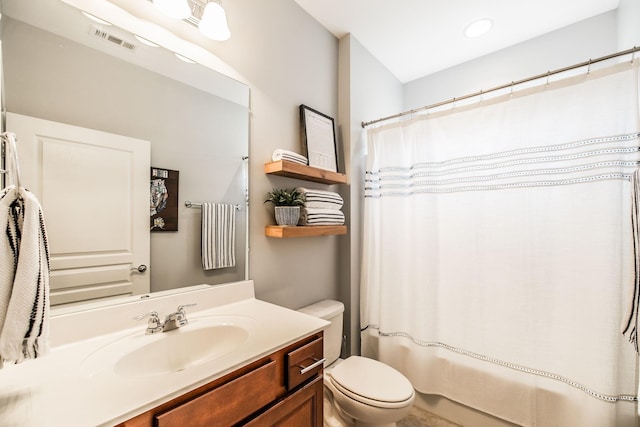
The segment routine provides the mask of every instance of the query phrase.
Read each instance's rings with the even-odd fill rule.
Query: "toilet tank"
[[[303,307],[297,311],[329,321],[330,325],[324,331],[323,346],[324,356],[326,359],[325,366],[329,365],[339,358],[341,352],[343,323],[344,303],[333,300],[323,300],[316,303]]]

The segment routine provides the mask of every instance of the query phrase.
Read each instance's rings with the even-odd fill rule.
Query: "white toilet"
[[[324,300],[302,308],[300,312],[330,321],[331,325],[324,331],[324,355],[326,359],[324,381],[324,425],[328,427],[391,427],[408,414],[415,400],[415,392],[409,380],[396,370],[376,360],[358,356],[352,356],[345,359],[339,359],[342,340],[342,330],[344,306],[340,301]]]

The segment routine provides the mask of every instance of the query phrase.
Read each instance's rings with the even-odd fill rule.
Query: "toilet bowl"
[[[345,359],[339,359],[342,336],[342,321],[344,306],[340,301],[324,300],[298,310],[304,313],[328,320],[332,324],[324,331],[324,355],[327,360],[324,373],[324,425],[328,427],[390,427],[409,413],[415,398],[415,392],[409,380],[396,370],[385,364],[369,358],[358,356],[352,356]]]

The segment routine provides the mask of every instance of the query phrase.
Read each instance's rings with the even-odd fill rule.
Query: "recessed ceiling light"
[[[464,32],[465,36],[469,38],[473,38],[481,36],[489,32],[493,24],[491,20],[487,18],[483,18],[475,21],[469,24],[466,28]]]
[[[96,22],[103,25],[112,25],[111,23],[107,21],[97,17],[85,11],[81,11],[84,15],[95,22]]]
[[[180,54],[176,53],[174,53],[175,56],[182,61],[191,64],[195,64],[196,62]]]
[[[134,34],[134,36],[137,40],[146,45],[152,47],[159,47],[159,45],[147,39],[136,34]]]

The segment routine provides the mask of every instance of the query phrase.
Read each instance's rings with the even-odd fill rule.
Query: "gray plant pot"
[[[275,206],[275,219],[277,224],[280,225],[294,226],[298,224],[299,219],[300,215],[300,206]]]

